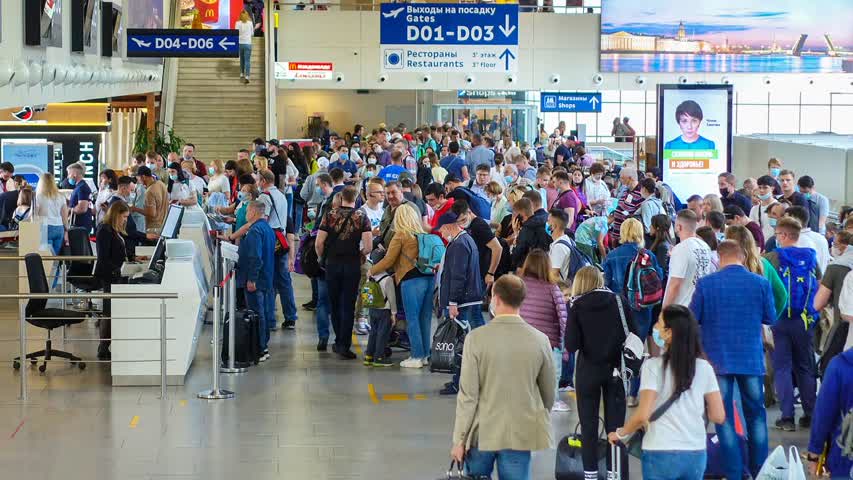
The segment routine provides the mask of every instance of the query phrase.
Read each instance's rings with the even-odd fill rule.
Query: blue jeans
[[[411,348],[411,357],[421,359],[429,357],[431,342],[432,305],[435,277],[431,276],[422,276],[403,281],[401,285],[401,291],[407,324],[407,333],[409,337]]]
[[[564,385],[574,386],[575,355],[575,353],[570,353],[567,360],[561,362],[561,375],[559,380],[560,384],[566,384]]]
[[[315,318],[317,326],[318,338],[328,340],[330,335],[330,309],[327,283],[324,278],[315,278],[316,282],[317,302],[315,312]]]
[[[482,476],[491,477],[495,464],[497,462],[498,476],[499,480],[529,480],[530,476],[530,471],[531,455],[530,451],[507,450],[491,451],[481,451],[476,448],[472,448],[466,454],[465,462],[466,466],[466,472],[472,476]]]
[[[639,310],[631,310],[632,317],[640,339],[645,342],[651,329],[653,323],[652,318],[652,307]],[[639,376],[632,379],[631,382],[630,397],[638,397],[640,381]]]
[[[272,314],[272,323],[268,326],[272,329],[275,325],[275,296],[279,296],[284,319],[288,321],[297,321],[297,312],[292,281],[291,274],[288,268],[288,255],[281,256],[275,258],[274,286],[276,295],[271,295],[268,301],[268,305]]]
[[[756,375],[718,375],[717,379],[726,413],[726,423],[716,426],[716,432],[720,441],[722,456],[728,460],[726,467],[726,477],[740,479],[744,463],[741,457],[741,451],[734,425],[733,394],[736,385],[740,393],[743,410],[749,456],[748,466],[753,477],[756,477],[768,455],[768,433],[764,400],[764,377]]]
[[[294,195],[292,192],[290,193],[285,193],[285,195],[287,202],[288,210],[287,208],[287,213],[288,219],[292,219],[293,217]]]
[[[47,225],[47,242],[51,247],[54,255],[56,256],[60,255],[62,246],[64,242],[64,236],[65,230],[63,225]],[[56,288],[59,276],[59,263],[57,262],[54,268],[55,274],[54,272],[53,288]]]
[[[294,231],[298,237],[300,235],[303,224],[303,213],[305,204],[296,202],[293,207],[293,213]]]
[[[257,313],[259,317],[259,328],[260,348],[262,351],[268,349],[268,344],[270,335],[266,323],[267,319],[266,304],[267,306],[266,298],[270,293],[262,290],[257,290],[254,292],[249,292],[248,289],[244,289],[246,302],[247,307]]]
[[[562,399],[560,397],[559,386],[562,375],[563,357],[563,350],[558,347],[552,347],[552,353],[556,376],[556,386],[555,399],[560,400]]]
[[[803,409],[805,415],[811,416],[816,402],[816,372],[813,345],[813,328],[807,331],[801,318],[789,318],[781,317],[772,328],[775,348],[772,354],[772,361],[775,372],[774,381],[776,391],[778,395],[783,418],[794,418],[794,407],[793,376],[796,375],[799,390]]]
[[[239,52],[241,75],[242,73],[245,77],[249,77],[250,73],[251,64],[252,44],[239,44]]]
[[[647,480],[702,480],[706,469],[707,455],[706,450],[696,451],[650,451],[644,450],[642,456],[642,479]],[[733,477],[739,480],[741,476]]]

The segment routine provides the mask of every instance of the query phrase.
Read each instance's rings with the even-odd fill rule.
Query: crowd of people
[[[100,275],[106,283],[120,281],[118,271],[136,245],[154,240],[170,203],[203,208],[231,226],[219,239],[240,244],[236,279],[246,306],[259,315],[262,362],[270,358],[270,332],[277,330],[276,303],[280,303],[285,331],[307,318],[296,307],[291,275],[304,274],[311,279],[311,300],[300,307],[313,314],[319,352],[330,348],[341,360],[353,360],[352,334],[370,335],[362,363],[370,367],[390,367],[395,349],[409,351],[400,368],[421,369],[429,365],[436,319],[456,319],[469,329],[456,373],[440,393],[458,397],[452,454],[476,474],[488,475],[496,462],[502,479],[528,478],[530,451],[547,447],[551,434],[545,411],[568,412],[567,391],[575,390],[586,478],[598,478],[599,403],[604,402],[604,422],[613,442],[626,442],[643,427],[643,471],[650,478],[700,478],[706,463],[705,413],[715,424],[728,478],[736,478],[745,464],[754,477],[767,457],[767,409],[777,402],[782,413],[771,423],[783,431],[811,428],[810,462],[829,451],[826,466],[833,476],[847,475],[852,464],[835,445],[843,416],[853,401],[853,357],[848,324],[853,317],[853,208],[844,207],[831,219],[828,202],[810,176],[799,176],[771,158],[766,175],[739,183],[729,171],[719,174],[719,192],[679,199],[655,167],[641,172],[636,162],[595,161],[563,127],[535,146],[515,142],[507,135],[483,135],[441,124],[410,130],[402,125],[367,130],[361,124],[342,137],[327,129],[309,145],[257,139],[234,160],[201,162],[191,144],[164,159],[154,152],[138,155],[125,171],[102,170],[95,186],[84,178],[84,166],[72,164],[61,184],[74,189],[69,202],[57,200],[56,181],[46,173],[38,185],[35,214],[47,220],[49,241],[57,252],[70,225],[96,231]],[[635,372],[624,367],[625,340],[635,336],[646,345],[647,358]],[[746,430],[747,458],[741,456],[737,416]],[[816,379],[825,379],[818,395]],[[107,342],[99,354],[109,356]]]

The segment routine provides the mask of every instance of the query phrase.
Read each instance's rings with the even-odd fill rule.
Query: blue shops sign
[[[239,54],[238,30],[147,29],[127,29],[127,57],[214,57],[237,58]]]
[[[380,32],[382,63],[384,71],[435,72],[505,72],[517,70],[519,34],[518,27],[518,4],[410,4],[386,3],[381,5]]]
[[[572,112],[585,113],[594,113],[601,112],[601,93],[583,92],[541,92],[540,97],[541,102],[540,111],[544,113],[568,113]]]

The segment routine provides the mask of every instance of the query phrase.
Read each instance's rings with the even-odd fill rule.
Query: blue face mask
[[[239,193],[238,191],[237,197],[240,202],[242,202],[246,200],[246,193],[242,191],[240,191]]]
[[[546,223],[545,228],[546,233],[550,236],[552,233],[552,228],[550,224]]]
[[[760,200],[764,201],[769,200],[772,196],[772,192],[771,192],[764,195],[759,194],[758,197]]]
[[[509,184],[511,184],[513,181],[514,180],[513,177],[509,176],[505,176],[504,178],[506,183]]]
[[[773,218],[768,218],[768,225],[775,228],[777,224],[777,219]]]
[[[776,177],[778,177],[781,171],[781,169],[779,168],[771,168],[770,170],[771,176]]]
[[[654,343],[660,348],[664,348],[665,346],[665,342],[663,338],[662,338],[658,329],[654,328],[652,332],[652,335]]]
[[[73,186],[76,185],[77,181],[76,179],[70,178],[69,177],[68,182],[69,184]]]
[[[340,160],[345,161],[346,161],[349,159],[349,155],[345,153],[341,153],[340,155],[339,153]]]
[[[176,175],[169,175],[169,177],[172,181],[176,181],[178,180],[178,176]]]
[[[810,193],[802,193],[803,197],[807,200],[810,200],[812,196],[812,194]]]

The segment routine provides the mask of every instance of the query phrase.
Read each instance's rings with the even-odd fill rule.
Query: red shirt
[[[440,221],[441,216],[450,211],[454,203],[454,199],[449,197],[443,207],[435,211],[434,215],[430,221],[430,226],[434,229],[438,227],[439,219]]]

